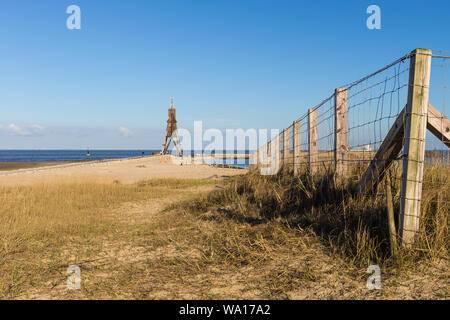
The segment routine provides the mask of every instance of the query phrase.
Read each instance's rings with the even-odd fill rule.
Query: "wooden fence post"
[[[431,64],[431,50],[421,49],[417,49],[412,52],[410,64],[408,99],[405,115],[404,154],[402,178],[401,183],[400,206],[399,233],[403,246],[408,246],[413,243],[419,230],[420,210],[425,149],[425,140],[426,136],[428,107]]]
[[[256,169],[260,168],[261,166],[260,156],[261,156],[260,152],[260,148],[259,147],[256,151]]]
[[[301,158],[300,149],[301,145],[300,138],[300,121],[298,120],[293,122],[293,142],[294,148],[293,159],[294,175],[299,175],[300,171],[300,162]]]
[[[250,156],[249,166],[249,170],[255,170],[257,167],[257,151],[254,151]]]
[[[269,143],[270,142],[266,142],[262,148],[262,167],[266,167],[270,166],[270,154],[268,153]]]
[[[288,166],[290,153],[289,134],[289,128],[285,128],[283,131],[283,163],[287,166]]]
[[[270,145],[270,158],[271,156],[270,163],[270,168],[271,166],[270,174],[275,174],[280,170],[281,166],[281,157],[280,159],[281,151],[281,133],[279,133],[271,140]]]
[[[277,137],[278,141],[278,150],[277,150],[279,154],[279,157],[280,169],[283,164],[283,157],[282,146],[281,139],[283,135],[283,129],[278,135]]]
[[[347,176],[348,167],[347,160],[348,145],[347,140],[348,121],[347,120],[347,88],[337,88],[335,91],[335,126],[334,145],[334,149],[335,171],[338,178],[343,178]]]
[[[311,174],[315,173],[318,167],[318,148],[317,141],[318,137],[317,122],[317,110],[313,109],[309,109],[308,114],[308,130],[309,132],[308,137],[308,141],[309,149],[308,147],[309,161],[309,170]]]
[[[386,197],[387,211],[388,223],[390,238],[390,242],[391,256],[395,258],[396,258],[397,254],[397,239],[395,223],[394,211],[392,195],[391,188],[391,184],[390,173],[388,172],[385,179]]]

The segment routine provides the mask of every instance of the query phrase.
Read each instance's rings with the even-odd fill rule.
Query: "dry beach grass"
[[[295,177],[284,171],[274,177],[262,177],[253,173],[228,178],[222,169],[215,175],[200,179],[153,178],[130,183],[93,178],[82,181],[68,180],[0,186],[0,297],[4,299],[164,299],[219,298],[240,299],[244,298],[307,299],[445,299],[449,297],[448,286],[448,207],[449,187],[448,172],[435,168],[427,168],[424,198],[433,200],[423,206],[424,232],[417,249],[401,251],[396,259],[390,257],[386,237],[384,203],[375,197],[353,198],[345,189],[335,188],[327,177],[312,182],[307,176]],[[369,291],[366,287],[367,265],[378,263],[382,270],[382,290]],[[67,290],[68,265],[78,265],[81,270],[81,290]],[[128,166],[135,168],[137,164],[131,161]]]

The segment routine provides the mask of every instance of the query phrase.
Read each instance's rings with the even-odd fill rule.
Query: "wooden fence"
[[[338,180],[352,177],[354,167],[363,165],[364,174],[358,178],[357,192],[361,194],[375,191],[393,162],[401,159],[402,165],[399,222],[398,232],[403,245],[413,244],[419,230],[423,175],[427,143],[442,148],[443,168],[448,170],[448,149],[450,145],[450,122],[445,116],[445,97],[448,91],[446,82],[450,57],[435,55],[430,50],[416,49],[398,60],[360,80],[334,90],[333,94],[280,132],[276,137],[250,155],[250,170],[258,169],[263,174],[274,174],[283,166],[289,166],[296,176],[305,170],[313,176],[319,174],[322,167],[333,171]],[[430,104],[430,88],[437,103],[441,101],[436,107]],[[434,141],[427,142],[426,135],[427,129],[435,136]],[[436,73],[436,78],[431,77],[432,64],[443,76]],[[441,90],[443,100],[436,98]]]

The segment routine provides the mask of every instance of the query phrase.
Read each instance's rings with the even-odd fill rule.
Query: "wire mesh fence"
[[[347,87],[348,102],[348,155],[346,160],[350,166],[356,165],[357,170],[350,169],[349,172],[357,178],[361,178],[360,173],[364,171],[375,156],[390,129],[406,105],[410,66],[407,58],[401,58],[381,71],[352,84]],[[377,159],[377,161],[382,161],[385,159]]]
[[[448,96],[449,65],[450,57],[442,55],[432,55],[430,50],[418,49],[379,70],[359,80],[336,89],[334,93],[280,132],[279,157],[281,165],[290,169],[294,169],[294,173],[307,172],[314,175],[320,172],[332,173],[337,176],[342,176],[357,183],[357,190],[361,193],[369,191],[379,196],[385,197],[384,188],[378,188],[387,174],[395,194],[394,199],[400,207],[399,231],[404,234],[413,233],[408,238],[416,238],[419,228],[420,210],[426,210],[427,206],[446,204],[439,199],[439,193],[428,191],[437,189],[444,190],[448,185],[450,156],[449,158],[450,131],[446,107]]]
[[[449,88],[450,74],[449,70],[450,66],[450,56],[445,56],[437,55],[432,57],[431,71],[432,79],[430,86],[429,109],[428,121],[434,124],[440,132],[449,132],[448,125],[445,120],[444,116],[448,114],[447,100],[450,98],[449,93]],[[432,164],[437,163],[447,168],[449,167],[450,163],[449,137],[445,135],[434,134],[430,131],[436,130],[429,126],[426,139],[426,152],[425,162],[428,164]]]
[[[428,117],[426,141],[425,143],[426,147],[424,162],[424,169],[422,197],[421,201],[422,205],[422,210],[421,219],[428,219],[427,213],[431,207],[438,207],[440,212],[448,214],[450,207],[450,202],[445,195],[450,193],[449,183],[450,179],[450,123],[447,118],[448,112],[447,101],[449,97],[450,56],[433,55],[431,61],[431,72],[430,91],[428,111]],[[426,232],[426,224],[422,224],[421,232]]]

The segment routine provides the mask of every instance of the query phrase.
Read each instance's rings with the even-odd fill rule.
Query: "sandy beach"
[[[64,182],[62,181],[81,182],[85,180],[106,183],[112,182],[129,184],[144,180],[156,178],[204,179],[209,178],[218,178],[246,173],[246,169],[239,169],[221,168],[209,165],[187,164],[177,160],[172,161],[170,157],[153,156],[149,157],[86,162],[64,163],[53,162],[49,163],[10,163],[0,168],[0,185],[27,185],[39,183]]]
[[[33,169],[47,167],[56,166],[65,164],[69,164],[80,163],[78,164],[89,162],[87,161],[52,161],[34,162],[19,161],[15,162],[0,162],[0,173],[4,172],[5,171],[13,171],[23,169]]]

